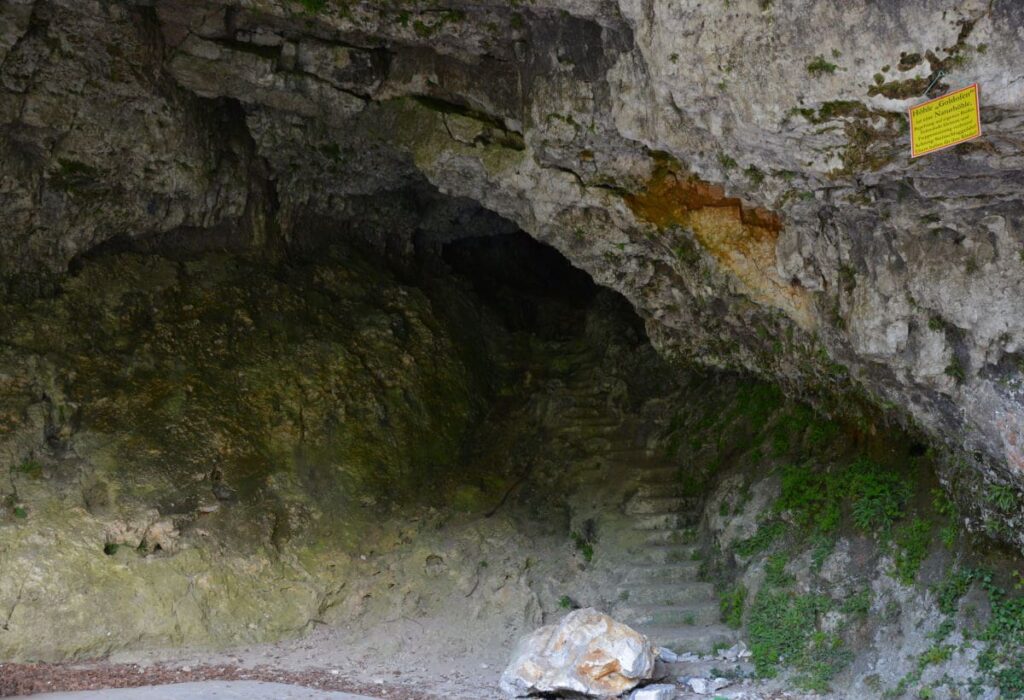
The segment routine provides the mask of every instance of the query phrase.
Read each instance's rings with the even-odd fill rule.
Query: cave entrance
[[[565,339],[581,336],[585,329],[586,311],[593,304],[599,289],[587,273],[572,266],[566,258],[553,248],[520,232],[491,236],[464,238],[447,243],[442,250],[442,258],[456,275],[469,281],[475,291],[498,315],[506,327],[513,332],[530,332],[549,339]]]
[[[570,564],[559,576],[566,585],[550,603],[558,610],[594,605],[651,635],[657,643],[685,650],[733,642],[736,634],[720,620],[719,603],[713,584],[700,578],[698,527],[708,482],[681,455],[680,375],[654,351],[638,314],[621,295],[596,284],[588,274],[573,267],[558,251],[521,233],[448,240],[439,251],[446,268],[481,300],[505,333],[507,352],[497,364],[517,367],[471,445],[457,504],[471,511],[477,498],[487,503],[475,511],[487,520],[499,514],[514,521],[518,531],[529,534],[541,572]]]

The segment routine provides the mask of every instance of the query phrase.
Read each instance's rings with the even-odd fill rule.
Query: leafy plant
[[[963,366],[959,359],[954,357],[944,370],[944,373],[955,380],[959,384],[965,380],[966,374]]]
[[[976,576],[976,572],[970,569],[951,568],[941,583],[933,588],[938,598],[940,611],[946,615],[950,615],[956,612],[958,601],[968,590]]]
[[[870,609],[871,601],[871,591],[865,588],[857,593],[848,597],[840,607],[840,611],[844,613],[857,616],[862,618],[867,616]]]
[[[926,556],[931,537],[931,528],[929,523],[919,518],[915,518],[914,520],[898,529],[895,537],[896,543],[899,548],[895,557],[895,564],[897,576],[901,582],[908,585],[914,582],[922,562]]]
[[[783,471],[780,497],[775,504],[776,511],[790,511],[800,527],[826,533],[832,532],[838,527],[840,516],[839,504],[840,500],[834,488],[834,478],[827,474],[815,472],[805,468],[789,467]]]
[[[742,625],[742,619],[747,593],[747,589],[742,584],[738,584],[730,590],[720,595],[719,604],[721,620],[727,625],[734,629],[739,629]]]
[[[1017,502],[1017,496],[1015,491],[1011,487],[1004,485],[993,485],[988,488],[986,495],[986,500],[998,509],[1005,512],[1012,510]]]
[[[838,66],[837,65],[826,60],[823,55],[817,55],[812,61],[807,64],[807,70],[811,75],[816,77],[827,74],[834,74]]]
[[[594,553],[593,543],[590,538],[578,532],[574,531],[571,535],[575,549],[580,552],[586,562],[590,563],[593,559]]]
[[[735,544],[733,551],[740,556],[748,557],[763,551],[773,544],[783,533],[786,527],[784,522],[776,518],[760,525],[754,535]]]
[[[30,459],[23,462],[15,468],[16,471],[31,478],[36,479],[41,478],[43,471],[43,465],[36,460]]]
[[[802,651],[795,663],[799,673],[793,678],[796,685],[803,689],[819,693],[826,693],[830,691],[830,682],[853,658],[852,652],[845,648],[842,639],[835,635],[822,632],[814,632],[809,643]]]
[[[308,13],[317,13],[323,10],[327,4],[327,0],[298,0],[298,1]]]
[[[817,616],[829,608],[829,600],[821,596],[809,595],[796,595],[790,592],[765,588],[759,592],[751,608],[748,627],[755,670],[759,676],[769,678],[776,676],[778,663],[784,658],[798,669],[807,672],[815,671],[817,661],[815,653],[808,653],[808,644],[819,644],[825,641],[817,638],[813,639]]]
[[[786,574],[785,567],[788,560],[787,554],[783,553],[779,553],[769,557],[765,565],[766,583],[773,586],[780,587],[785,587],[791,584],[794,580],[792,576]]]
[[[854,524],[863,531],[888,530],[896,519],[900,518],[911,495],[911,489],[897,474],[884,470],[878,465],[866,459],[860,459],[852,465],[848,474],[848,485],[852,506],[852,516]]]

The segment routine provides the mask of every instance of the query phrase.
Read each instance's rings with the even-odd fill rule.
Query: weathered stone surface
[[[476,410],[469,371],[448,328],[422,292],[398,284],[379,267],[349,251],[331,262],[277,269],[224,254],[182,264],[155,256],[123,254],[85,265],[58,297],[30,303],[0,303],[5,346],[0,352],[0,455],[5,480],[0,490],[0,659],[37,660],[98,657],[131,644],[154,647],[186,643],[210,646],[274,639],[299,633],[333,606],[356,570],[355,553],[373,545],[388,505],[415,500],[427,484],[439,496]]]
[[[651,677],[654,669],[655,653],[646,637],[590,607],[569,613],[558,624],[542,627],[521,640],[501,678],[501,689],[511,697],[520,697],[536,693],[576,692],[598,697],[619,695],[630,690],[638,683]]]
[[[1012,28],[1024,23],[1024,7],[1017,3],[766,2],[743,0],[713,7],[696,1],[546,0],[525,7],[454,0],[394,7],[367,2],[327,2],[315,14],[292,0],[86,4],[65,0],[6,3],[0,46],[0,205],[8,214],[0,242],[0,273],[39,285],[37,270],[60,271],[78,254],[110,239],[168,235],[193,247],[215,240],[262,241],[278,231],[286,241],[352,230],[400,253],[432,234],[417,224],[452,212],[441,192],[467,220],[474,201],[553,245],[602,283],[623,292],[645,317],[650,333],[665,355],[710,365],[745,368],[817,395],[861,396],[920,424],[972,467],[947,473],[975,524],[1000,521],[999,536],[1024,545],[1020,509],[996,509],[981,496],[990,485],[1024,486],[1024,257],[1024,157],[1016,134],[1024,120],[1024,82],[1017,78],[1024,42]],[[937,77],[932,95],[975,80],[982,84],[984,139],[926,158],[908,159],[905,112]]]

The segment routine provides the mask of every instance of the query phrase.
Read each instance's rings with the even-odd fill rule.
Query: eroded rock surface
[[[622,292],[644,316],[653,340],[666,355],[719,367],[745,368],[821,397],[859,397],[915,421],[955,451],[944,478],[974,511],[973,526],[999,522],[993,534],[1022,544],[1019,508],[995,508],[986,492],[1024,484],[1024,239],[1020,193],[1024,175],[1018,132],[1024,116],[1022,6],[1015,3],[770,2],[739,0],[730,3],[540,0],[522,6],[452,0],[394,5],[344,0],[305,2],[286,0],[85,4],[70,0],[17,0],[0,7],[0,155],[6,228],[0,236],[0,268],[14,289],[44,288],[76,256],[108,240],[158,236],[184,246],[289,244],[353,232],[401,254],[458,220],[465,232],[500,228],[495,213],[554,246],[600,282]],[[908,159],[905,109],[921,99],[975,81],[982,85],[984,139],[926,158]]]

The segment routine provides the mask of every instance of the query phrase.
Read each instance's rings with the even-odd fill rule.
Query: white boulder
[[[518,644],[511,661],[501,677],[500,687],[509,697],[523,697],[531,694],[573,692],[597,697],[616,696],[628,692],[639,683],[652,677],[657,653],[646,637],[627,626],[592,608],[575,610],[563,618],[560,623],[543,627],[524,637]]]

